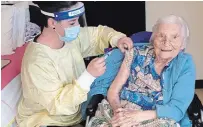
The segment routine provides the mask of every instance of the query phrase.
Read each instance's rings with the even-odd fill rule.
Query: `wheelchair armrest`
[[[90,117],[94,116],[97,109],[98,105],[104,98],[104,96],[100,94],[96,95],[94,95],[91,99],[87,107],[86,112],[87,116],[91,116]]]
[[[192,122],[192,124],[193,126],[191,127],[199,127],[197,126],[201,127],[200,126],[202,127],[203,125],[202,115],[201,110],[203,110],[203,106],[202,106],[201,102],[198,97],[197,94],[195,94],[193,99],[189,107],[188,108],[187,112],[189,117]]]

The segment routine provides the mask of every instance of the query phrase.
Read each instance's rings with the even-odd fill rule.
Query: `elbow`
[[[107,99],[110,104],[111,106],[111,104],[116,102],[119,98],[119,94],[118,94],[114,91],[110,89],[109,90],[107,94]]]
[[[107,100],[110,102],[111,101],[113,97],[112,94],[111,89],[109,89],[107,93]]]
[[[118,95],[115,91],[110,88],[107,93],[107,100],[110,101],[115,99],[115,97],[116,99]]]
[[[74,114],[80,110],[80,105],[78,105],[68,104],[64,105],[56,103],[55,104],[51,104],[46,108],[50,116],[51,115],[70,115]]]
[[[184,117],[186,112],[182,112],[184,111],[180,108],[182,107],[175,106],[173,107],[172,107],[174,111],[175,112],[177,112],[175,114],[171,116],[171,119],[175,120],[177,122],[181,121]]]
[[[46,106],[46,109],[50,116],[51,115],[60,115],[62,114],[58,114],[56,110],[57,109],[54,103],[50,103],[50,104]]]
[[[186,112],[184,112],[182,108],[178,106],[174,105],[166,104],[168,105],[158,105],[156,106],[157,110],[156,109],[157,115],[157,117],[160,118],[167,118],[175,120],[177,122],[178,122],[184,117]]]

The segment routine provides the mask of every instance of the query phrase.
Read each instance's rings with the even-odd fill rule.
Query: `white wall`
[[[197,79],[203,79],[203,2],[187,2],[181,1],[183,2],[173,1],[166,2],[158,1],[155,2],[151,1],[147,1],[146,4],[146,29],[147,31],[151,31],[153,25],[159,17],[171,14],[174,14],[180,16],[184,18],[188,24],[190,31],[190,41],[186,50],[188,53],[192,54],[194,60],[196,65],[197,75]]]

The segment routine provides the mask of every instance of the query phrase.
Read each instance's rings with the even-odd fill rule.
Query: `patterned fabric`
[[[83,119],[86,119],[86,112],[87,106],[90,102],[91,98],[95,95],[100,94],[106,96],[107,96],[107,92],[110,85],[112,83],[116,76],[123,61],[124,55],[119,49],[113,49],[115,50],[109,50],[111,52],[109,52],[106,49],[105,57],[107,53],[108,53],[112,53],[105,59],[106,65],[106,69],[105,73],[101,76],[95,79],[90,88],[90,91],[88,92],[87,101],[82,104],[81,112],[82,112]]]
[[[95,115],[95,117],[91,118],[91,119],[87,125],[86,127],[111,127],[110,121],[113,115],[113,111],[109,103],[104,99],[98,106],[98,109]],[[138,124],[140,125],[136,125],[133,127],[179,127],[179,124],[176,124],[174,120],[168,119],[158,118],[160,119],[156,119],[144,121],[140,123]],[[134,104],[128,101],[121,101],[122,106],[125,108],[138,108],[137,105]]]
[[[161,104],[163,103],[162,86],[161,78],[156,72],[154,66],[154,51],[152,46],[148,45],[141,45],[143,46],[138,46],[134,47],[134,59],[131,66],[131,74],[122,91],[120,96],[122,100],[127,100],[138,105],[142,107],[143,110],[150,110],[155,109],[155,104]]]
[[[16,118],[19,127],[31,127],[45,125],[67,126],[71,126],[76,124],[80,122],[82,118],[80,111],[82,110],[80,104],[85,101],[86,101],[87,97],[88,90],[82,89],[80,85],[76,81],[80,75],[84,72],[85,68],[85,64],[83,58],[90,56],[95,56],[104,53],[102,49],[107,48],[110,42],[112,47],[116,46],[116,42],[121,38],[125,36],[124,34],[117,32],[111,28],[104,26],[99,25],[98,27],[88,27],[89,36],[90,40],[88,42],[85,32],[87,31],[82,28],[78,38],[69,44],[65,44],[62,49],[56,50],[52,49],[39,43],[34,42],[30,42],[26,49],[23,59],[22,63],[21,76],[23,91],[23,95],[26,95],[26,97],[23,96],[18,106],[18,114]],[[56,100],[52,104],[50,100]]]
[[[188,107],[190,104],[192,100],[194,95],[196,74],[195,65],[194,61],[191,55],[182,51],[165,67],[160,75],[161,80],[160,80],[162,88],[163,100],[163,104],[156,104],[156,109],[157,117],[160,118],[172,118],[179,123],[181,127],[191,127],[192,123],[189,118],[187,112]],[[85,112],[87,108],[87,104],[91,101],[92,96],[99,94],[106,96],[109,87],[112,83],[117,74],[121,64],[123,60],[124,55],[118,49],[114,49],[111,54],[106,60],[106,72],[101,76],[96,79],[91,86],[91,89],[88,94],[88,98],[86,102],[82,105],[83,117],[85,120]],[[146,45],[150,45],[148,44],[138,43],[134,43],[134,46]]]
[[[133,61],[131,66],[130,69],[130,76],[126,83],[121,91],[120,97],[121,99],[121,104],[123,108],[130,108],[136,110],[154,110],[157,103],[159,104],[163,104],[162,83],[161,75],[160,77],[156,72],[154,66],[154,51],[152,46],[148,45],[140,45],[142,46],[138,46],[134,47]],[[95,117],[92,118],[89,123],[88,127],[108,127],[112,125],[109,122],[113,115],[113,112],[109,104],[106,100],[103,100],[99,105]],[[151,126],[158,127],[172,127],[176,125],[174,120],[167,119],[153,119],[155,120],[151,120],[145,121],[139,124],[139,127],[153,127]]]

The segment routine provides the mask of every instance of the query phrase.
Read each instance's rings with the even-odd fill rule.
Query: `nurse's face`
[[[79,25],[79,23],[78,19],[80,18],[76,17],[76,18],[64,20],[57,22],[55,26],[55,30],[62,36],[64,36],[65,32],[65,30],[63,29],[68,28]]]

